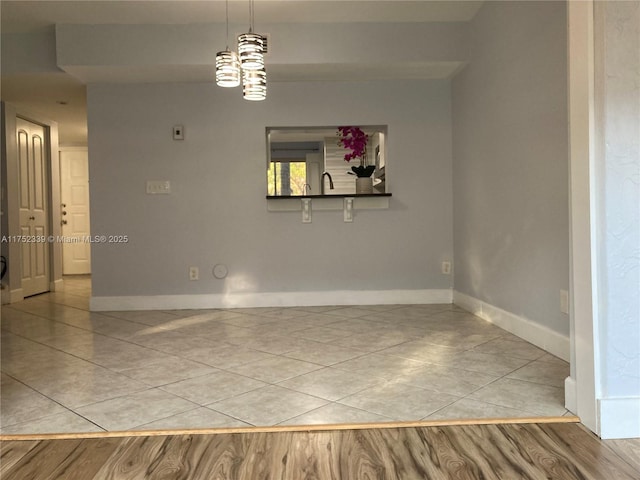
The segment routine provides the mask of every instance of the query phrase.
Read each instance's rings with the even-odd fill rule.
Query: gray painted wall
[[[440,274],[440,262],[452,256],[452,217],[450,81],[431,81],[324,83],[271,83],[266,102],[244,102],[238,89],[223,89],[211,84],[90,85],[88,92],[92,235],[127,234],[131,241],[126,244],[96,244],[92,246],[93,296],[177,295],[182,294],[283,292],[345,290],[442,289],[452,287],[452,276]],[[389,125],[387,149],[389,188],[393,195],[388,210],[358,211],[353,223],[344,223],[342,211],[314,211],[312,224],[301,224],[301,212],[268,212],[266,201],[266,163],[265,126],[271,126],[363,124]],[[145,195],[145,180],[171,180],[172,195]],[[215,280],[210,271],[215,263],[227,263],[230,274],[225,281]],[[178,143],[171,138],[173,124],[184,124],[185,140]],[[199,266],[201,281],[193,282],[187,278],[189,266]],[[359,303],[356,292],[352,303]]]
[[[559,290],[568,289],[569,275],[568,231],[568,176],[566,42],[566,5],[562,2],[487,2],[470,24],[471,57],[468,66],[454,78],[452,87],[455,290],[568,335],[569,317],[559,312]]]

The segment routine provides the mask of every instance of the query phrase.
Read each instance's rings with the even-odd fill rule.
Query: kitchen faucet
[[[321,190],[321,194],[324,195],[325,193],[325,177],[326,175],[329,179],[329,187],[332,191],[334,188],[334,186],[332,178],[329,172],[326,171],[322,173]]]

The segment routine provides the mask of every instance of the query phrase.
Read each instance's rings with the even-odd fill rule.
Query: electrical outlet
[[[192,281],[199,280],[199,271],[198,267],[190,267],[189,272],[189,279]]]
[[[443,274],[451,274],[451,262],[447,261],[443,261],[441,270]]]
[[[569,314],[569,292],[566,290],[562,290],[561,288],[560,293],[560,309],[561,313]]]

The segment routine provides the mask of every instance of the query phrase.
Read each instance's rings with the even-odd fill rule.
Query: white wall
[[[0,44],[2,72],[3,76],[14,74],[61,72],[56,63],[56,42],[55,29],[51,27],[34,32],[26,33],[3,33]]]
[[[554,335],[568,358],[569,316],[560,312],[559,291],[569,287],[568,218],[568,179],[566,45],[566,5],[562,2],[486,2],[470,24],[470,63],[453,80],[453,144],[455,289],[468,304],[478,304],[484,312],[503,318],[508,326],[519,322],[524,332],[532,329],[538,331],[530,341],[539,344]]]
[[[596,54],[596,65],[598,121],[602,129],[596,163],[597,183],[596,192],[597,265],[599,350],[597,357],[600,361],[599,409],[600,417],[600,435],[609,438],[640,436],[640,2],[602,2],[595,10],[597,47]]]
[[[347,301],[357,304],[366,300],[358,291],[414,291],[422,295],[426,290],[451,288],[451,276],[440,274],[440,262],[452,255],[452,209],[450,87],[448,81],[407,81],[399,82],[321,83],[271,83],[266,102],[244,102],[238,89],[223,89],[211,84],[90,85],[88,94],[92,234],[127,234],[131,241],[125,245],[95,244],[92,249],[93,297],[177,295],[218,295],[217,300],[242,293],[354,291]],[[344,223],[341,211],[314,211],[312,224],[302,224],[300,212],[267,212],[265,126],[276,126],[363,124],[389,125],[387,154],[390,190],[393,195],[388,210],[358,211],[354,223]],[[171,196],[145,196],[145,180],[171,180]],[[217,280],[209,273],[216,262],[228,265],[229,275],[225,281]],[[178,143],[170,138],[173,124],[184,124],[186,140]],[[187,278],[190,265],[200,267],[201,281],[193,282]],[[120,306],[137,307],[136,300],[127,299]],[[94,306],[106,304],[94,298]]]

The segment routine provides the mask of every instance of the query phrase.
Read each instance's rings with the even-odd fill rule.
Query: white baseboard
[[[634,397],[598,399],[599,421],[600,429],[599,436],[604,439],[640,438],[640,397]]]
[[[17,302],[24,300],[24,297],[22,288],[11,290],[5,287],[2,291],[1,304],[9,304]]]
[[[62,279],[58,279],[51,282],[50,283],[50,291],[54,292],[57,291],[61,291],[63,288],[64,284],[64,280]]]
[[[570,361],[570,338],[535,322],[525,318],[506,311],[465,294],[453,291],[453,303],[481,318],[492,323],[566,361]]]
[[[166,295],[158,296],[92,296],[90,300],[90,310],[96,311],[157,310],[180,309],[277,307],[308,306],[404,304],[427,304],[452,303],[452,289],[435,289],[433,290],[395,290],[373,291],[337,291],[315,292],[284,292],[241,294]]]

